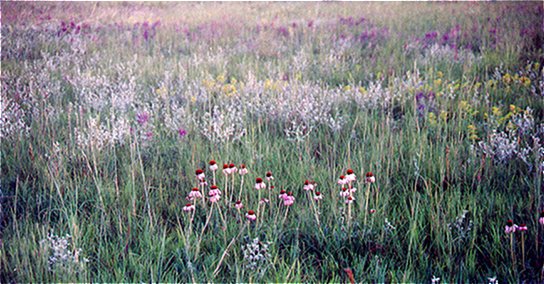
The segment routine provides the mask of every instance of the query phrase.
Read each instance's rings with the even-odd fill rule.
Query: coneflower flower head
[[[366,183],[374,183],[375,181],[375,177],[372,172],[367,172],[366,175],[366,180],[365,178]]]
[[[348,196],[346,199],[345,203],[348,204],[352,203],[355,199],[351,196]]]
[[[286,191],[282,189],[280,192],[280,195],[279,193],[278,198],[283,199],[284,199],[288,196],[287,195]]]
[[[240,167],[239,171],[238,171],[240,175],[246,175],[248,173],[248,169],[246,168],[245,164],[241,164]]]
[[[316,191],[314,196],[314,200],[317,201],[319,201],[323,199],[323,198],[322,194],[318,191]]]
[[[206,186],[207,184],[206,180],[204,179],[206,178],[203,178],[199,180],[199,185],[202,186]]]
[[[258,190],[266,188],[266,184],[263,182],[262,178],[256,178],[255,189]]]
[[[349,191],[352,193],[355,193],[357,190],[358,189],[350,185],[349,187]]]
[[[350,191],[348,191],[348,188],[344,187],[343,187],[340,193],[341,198],[342,197],[346,197],[350,196]]]
[[[197,169],[195,172],[196,176],[198,180],[202,180],[205,179],[205,175],[203,170],[201,169]]]
[[[239,200],[235,202],[235,207],[236,209],[240,209],[243,208],[243,203]]]
[[[230,173],[229,165],[228,164],[224,164],[223,167],[222,173],[226,175],[229,175]]]
[[[185,212],[195,211],[193,210],[195,210],[195,206],[193,204],[189,203],[188,203],[181,209]]]
[[[515,232],[517,228],[517,225],[514,224],[512,220],[508,220],[506,225],[505,228],[505,232],[506,234],[510,234]]]
[[[355,175],[353,170],[352,169],[348,169],[346,172],[346,174],[347,174],[345,178],[346,178],[348,182],[351,182],[356,181],[356,175]]]
[[[218,166],[215,160],[210,160],[209,163],[209,167],[211,171],[216,171],[218,168]]]
[[[544,210],[540,212],[539,223],[544,226]]]
[[[210,200],[210,202],[214,203],[220,200],[221,196],[218,194],[211,196],[209,200]]]
[[[219,189],[216,185],[212,185],[210,188],[209,195],[211,197],[218,195],[221,195],[221,191]]]
[[[289,192],[288,194],[287,192],[287,196],[283,198],[284,203],[283,201],[284,206],[290,206],[294,204],[295,199],[292,193],[293,192]]]
[[[190,201],[191,200],[198,198],[202,198],[202,194],[200,192],[198,188],[193,188],[190,192],[188,196]]]
[[[229,168],[230,174],[233,174],[237,172],[238,170],[235,165],[236,164],[232,163],[229,165]]]
[[[246,214],[246,218],[250,221],[255,221],[257,218],[254,211],[253,210],[249,210]]]
[[[261,198],[261,201],[260,199],[259,204],[265,204],[269,203],[269,199],[265,198]]]
[[[348,183],[349,182],[344,175],[341,175],[337,183],[340,185],[344,185]]]
[[[274,178],[271,171],[268,171],[266,174],[265,178],[269,181],[274,179]]]
[[[306,191],[312,191],[314,188],[315,187],[313,183],[312,183],[308,180],[307,179],[304,183],[303,189]]]
[[[517,228],[517,230],[523,232],[523,231],[527,231],[528,229],[526,225],[527,224],[520,224]]]

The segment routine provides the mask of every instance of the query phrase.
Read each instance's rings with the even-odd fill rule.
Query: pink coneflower
[[[205,175],[203,170],[202,169],[198,169],[195,171],[196,175],[196,176],[198,180],[202,180],[205,179]]]
[[[352,196],[348,196],[345,201],[346,204],[350,204],[353,203],[354,199],[355,200]]]
[[[209,196],[213,197],[211,196],[221,195],[221,192],[216,185],[213,185],[210,187]]]
[[[279,193],[278,198],[282,199],[282,200],[286,198],[287,196],[287,195],[286,191],[282,189],[280,192],[280,195]]]
[[[215,171],[218,170],[218,166],[215,160],[210,160],[209,163],[209,167],[211,171]]]
[[[512,220],[508,220],[506,225],[505,228],[505,232],[506,234],[510,234],[515,232],[517,228],[517,225],[514,224]]]
[[[340,185],[344,185],[348,183],[348,181],[344,175],[341,175],[337,183]]]
[[[528,230],[527,226],[525,225],[527,224],[520,224],[517,228],[517,230],[523,232]]]
[[[323,199],[323,198],[322,194],[318,191],[316,191],[314,196],[314,200],[317,201],[319,201]]]
[[[349,187],[349,191],[352,193],[355,193],[357,190],[358,189],[350,185]]]
[[[243,203],[239,200],[235,202],[235,208],[239,210],[242,208],[243,208]]]
[[[292,193],[293,192],[290,192],[286,194],[288,195],[282,200],[284,201],[283,205],[286,206],[290,206],[294,204],[295,199]]]
[[[264,198],[260,198],[262,199],[259,201],[259,204],[265,204],[269,203],[269,199]]]
[[[202,186],[206,186],[208,184],[205,179],[205,178],[199,180],[199,185]]]
[[[195,206],[193,204],[189,203],[188,203],[181,209],[185,212],[195,211],[193,210],[195,210]]]
[[[230,173],[229,165],[228,164],[224,164],[223,166],[223,170],[222,171],[224,175],[229,175]]]
[[[539,223],[544,226],[544,210],[540,212]]]
[[[219,195],[214,195],[212,196],[211,196],[209,200],[210,200],[210,202],[214,203],[220,200],[221,196]]]
[[[370,209],[370,213],[373,214],[377,211],[374,209]]]
[[[232,163],[230,165],[229,163],[229,168],[230,174],[233,174],[237,172],[238,170],[235,165],[236,164]]]
[[[189,194],[188,196],[190,200],[193,200],[198,198],[202,198],[202,194],[200,192],[198,188],[193,188]]]
[[[366,176],[365,182],[368,183],[374,183],[375,181],[375,177],[372,172],[368,172],[367,171]]]
[[[265,177],[267,181],[273,180],[274,178],[271,171],[269,171],[267,172]]]
[[[348,182],[351,182],[356,181],[356,175],[355,175],[353,170],[352,169],[348,169],[346,172],[346,174],[347,174],[345,178],[346,178]]]
[[[249,210],[246,214],[247,215],[245,215],[248,220],[251,221],[255,221],[257,218],[254,211],[253,210]]]
[[[312,191],[314,188],[314,184],[312,183],[308,180],[307,179],[304,183],[303,189],[306,191]]]
[[[346,197],[350,196],[350,191],[348,191],[348,188],[344,187],[343,187],[340,193],[341,198],[342,197]]]
[[[247,174],[248,173],[248,169],[246,168],[245,164],[241,164],[240,167],[239,171],[238,171],[241,176],[242,174],[242,176]]]
[[[255,189],[258,190],[266,188],[266,184],[263,182],[262,178],[256,178]]]

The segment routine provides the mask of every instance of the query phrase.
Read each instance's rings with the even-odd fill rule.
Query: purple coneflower
[[[347,181],[350,182],[356,181],[356,175],[355,175],[353,170],[352,169],[348,169],[346,172],[347,175],[346,176]]]
[[[210,160],[209,163],[209,167],[211,171],[216,171],[218,168],[218,166],[215,160]]]
[[[188,194],[190,200],[193,200],[198,198],[202,198],[202,194],[200,192],[198,188],[193,188],[189,194],[189,196]]]
[[[262,178],[256,178],[255,189],[258,190],[266,188],[266,184],[263,182]]]
[[[312,191],[314,188],[314,184],[312,183],[308,180],[307,179],[304,183],[303,189],[306,191]]]
[[[317,201],[319,201],[323,199],[323,195],[318,191],[316,191],[314,196],[314,200]]]
[[[244,174],[245,176],[248,172],[248,170],[245,165],[245,164],[241,164],[238,173],[243,176]]]
[[[248,220],[251,221],[255,221],[257,218],[254,211],[253,210],[249,210],[246,214],[247,215],[245,215]]]
[[[513,223],[513,220],[508,220],[506,225],[505,228],[505,233],[508,234],[514,233],[518,227],[518,226]]]
[[[375,177],[372,172],[367,172],[366,175],[366,180],[365,178],[366,183],[374,183],[375,181]]]
[[[195,210],[195,206],[193,204],[189,203],[188,203],[181,209],[185,212],[195,211],[193,210]]]

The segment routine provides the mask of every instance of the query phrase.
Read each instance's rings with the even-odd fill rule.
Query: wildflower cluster
[[[45,256],[48,256],[48,260],[49,270],[61,272],[77,272],[84,268],[83,264],[89,262],[88,259],[81,256],[82,249],[73,247],[72,237],[68,234],[64,237],[60,237],[51,232],[46,238],[40,241],[40,247]]]

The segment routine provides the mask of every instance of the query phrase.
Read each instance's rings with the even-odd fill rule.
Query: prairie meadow
[[[541,2],[184,2],[1,2],[0,200],[0,282],[268,282],[463,283],[544,282],[544,8]]]

